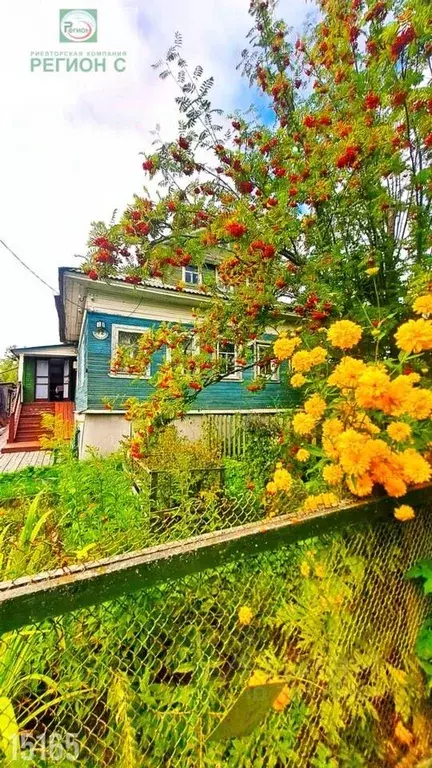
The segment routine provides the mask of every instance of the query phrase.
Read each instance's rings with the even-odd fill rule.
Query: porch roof
[[[68,344],[55,344],[53,345],[43,345],[28,347],[22,347],[20,348],[16,347],[11,350],[16,357],[22,356],[65,357],[75,357],[77,354],[77,350],[75,346]]]

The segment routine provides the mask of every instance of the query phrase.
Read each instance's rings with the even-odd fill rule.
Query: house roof
[[[78,329],[81,325],[86,305],[84,294],[103,289],[112,292],[123,291],[130,296],[132,292],[144,295],[150,303],[158,297],[170,295],[172,299],[170,303],[191,306],[197,302],[206,303],[210,299],[201,290],[184,286],[181,291],[173,285],[169,285],[156,278],[143,280],[141,284],[134,285],[121,278],[111,278],[104,280],[93,281],[81,270],[75,267],[59,267],[59,295],[55,296],[55,303],[59,320],[59,332],[60,340],[65,343],[72,343],[78,340],[79,333]],[[72,281],[82,286],[81,291],[68,291],[68,282]],[[70,326],[73,319],[73,328]]]

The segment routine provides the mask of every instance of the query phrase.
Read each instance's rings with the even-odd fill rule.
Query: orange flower
[[[343,349],[349,349],[356,345],[360,341],[362,334],[362,330],[360,326],[348,320],[340,320],[342,321],[337,321],[330,326],[327,336],[329,342],[334,346]]]
[[[300,412],[293,417],[292,423],[294,432],[300,435],[307,435],[311,433],[315,427],[317,422],[316,418],[313,415]]]
[[[414,302],[413,307],[413,311],[418,314],[425,314],[427,315],[432,314],[432,293],[431,293],[418,297]]]
[[[367,473],[355,478],[347,478],[347,485],[352,494],[359,497],[369,496],[372,492],[374,483],[371,477],[368,473]]]
[[[417,320],[411,320],[400,326],[395,336],[397,345],[400,349],[409,353],[418,353],[432,349],[432,321],[421,318]]]
[[[366,365],[362,360],[358,360],[346,355],[335,368],[333,372],[328,379],[328,383],[341,389],[350,388],[355,388],[358,384],[360,375],[366,370]]]
[[[393,441],[398,442],[405,442],[410,439],[412,432],[411,427],[407,424],[403,422],[396,422],[398,421],[390,423],[387,427],[387,432]]]
[[[394,516],[397,520],[402,521],[406,521],[411,520],[415,518],[415,513],[412,507],[408,505],[402,505],[399,507],[394,509]]]
[[[312,415],[315,419],[320,419],[324,413],[326,409],[326,404],[325,400],[316,393],[306,400],[304,404],[304,409],[306,413]]]
[[[342,481],[343,477],[343,471],[341,467],[335,464],[329,464],[323,468],[322,473],[323,478],[327,484],[332,486],[338,484]]]

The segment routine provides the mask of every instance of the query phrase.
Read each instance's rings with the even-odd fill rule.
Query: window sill
[[[151,378],[149,374],[144,376],[137,374],[115,373],[109,372],[108,375],[110,378],[119,379],[121,378],[126,379],[141,379],[145,381],[147,381]]]

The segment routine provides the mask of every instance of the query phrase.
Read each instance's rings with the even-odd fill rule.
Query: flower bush
[[[332,323],[326,333],[327,346],[307,346],[311,336],[300,331],[289,339],[282,335],[274,344],[275,355],[281,360],[291,359],[291,369],[308,373],[302,382],[303,404],[292,416],[292,429],[298,441],[295,457],[296,462],[308,462],[308,486],[318,487],[319,493],[311,493],[303,503],[302,511],[311,511],[324,506],[331,506],[349,495],[359,498],[369,496],[380,488],[393,498],[403,497],[409,486],[429,481],[432,474],[430,459],[432,443],[432,391],[425,375],[428,371],[423,355],[432,349],[432,321],[428,316],[432,307],[432,292],[415,298],[413,306],[414,312],[424,312],[424,317],[402,323],[393,335],[396,346],[400,351],[397,359],[385,355],[385,348],[393,340],[383,339],[383,355],[378,344],[370,357],[360,348],[360,341],[374,332],[374,327],[363,328],[358,324],[346,319]],[[291,490],[296,469],[279,463],[272,478],[267,485],[267,491],[271,496]],[[394,512],[398,520],[409,520],[412,516],[409,506],[403,505]]]

